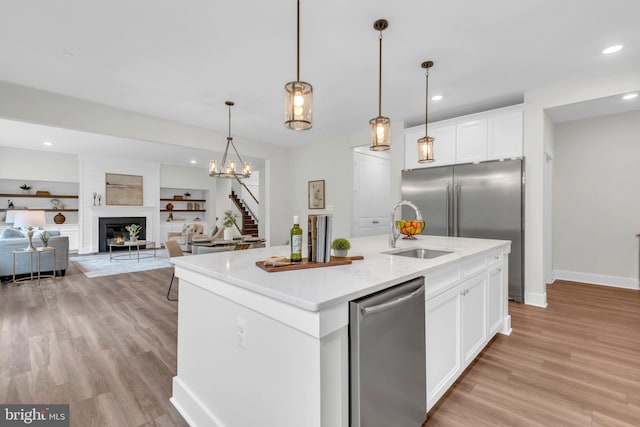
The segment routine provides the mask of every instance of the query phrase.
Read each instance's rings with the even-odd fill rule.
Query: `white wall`
[[[3,118],[104,134],[211,150],[223,152],[226,144],[226,134],[214,131],[115,108],[76,98],[69,97],[0,81],[0,118]],[[265,186],[261,188],[261,197],[263,189],[267,198],[261,198],[261,211],[264,211],[265,222],[260,225],[265,228],[265,236],[270,244],[281,242],[287,239],[290,226],[291,206],[290,176],[289,149],[264,142],[250,140],[240,137],[234,137],[234,142],[245,157],[265,159]]]
[[[300,215],[303,229],[306,229],[306,218],[308,214],[327,213],[333,214],[333,236],[352,236],[353,206],[353,148],[370,144],[370,126],[365,122],[362,126],[362,130],[357,133],[328,141],[320,141],[291,150],[292,179],[289,185],[293,198],[289,215],[287,218],[290,225],[293,215]],[[403,122],[392,122],[391,175],[391,201],[400,201],[400,186],[401,172],[404,162],[404,143]],[[325,210],[308,210],[308,181],[325,179]]]
[[[604,76],[598,79],[561,82],[556,85],[525,92],[524,131],[524,147],[526,180],[525,185],[525,303],[542,307],[546,306],[546,284],[544,274],[545,268],[544,261],[545,236],[551,235],[546,231],[551,225],[544,220],[545,197],[544,186],[544,150],[549,144],[545,138],[550,120],[544,111],[548,108],[635,91],[640,87],[640,70],[635,69],[621,74]]]
[[[82,156],[80,160],[80,170],[79,213],[81,217],[80,240],[80,253],[92,253],[98,251],[98,217],[134,216],[147,217],[146,239],[158,242],[159,238],[160,169],[160,164],[131,160],[124,158],[117,158]],[[107,206],[105,198],[105,173],[139,175],[143,177],[143,206]],[[94,191],[102,196],[101,206],[93,206],[93,195]]]
[[[553,265],[556,278],[638,288],[638,240],[635,236],[640,232],[640,193],[637,188],[640,181],[640,145],[637,140],[640,133],[640,111],[556,124],[555,141],[553,200]]]
[[[27,150],[4,147],[0,147],[0,179],[13,179],[47,181],[66,182],[78,183],[79,178],[78,155],[67,154],[43,151]]]

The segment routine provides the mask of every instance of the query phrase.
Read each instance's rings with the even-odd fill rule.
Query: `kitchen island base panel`
[[[439,311],[450,320],[439,325],[427,321],[431,331],[426,332],[427,412],[437,402],[496,333],[509,334],[511,329],[507,298],[509,242],[432,236],[418,236],[418,244],[427,248],[447,250],[454,253],[429,260],[395,257],[388,254],[386,236],[353,239],[353,248],[366,256],[364,261],[345,266],[270,274],[256,267],[255,262],[274,254],[285,254],[290,250],[288,246],[248,251],[215,253],[175,259],[175,274],[181,280],[178,328],[178,366],[172,402],[192,425],[231,427],[249,425],[344,427],[349,426],[348,302],[423,275],[426,283],[425,304],[435,310],[438,301],[451,295],[456,311]],[[246,349],[238,345],[238,328],[244,330]],[[453,367],[446,364],[445,353],[460,361]],[[426,317],[438,316],[438,312],[426,308]],[[399,241],[400,248],[416,244]],[[439,346],[429,346],[430,335]]]
[[[319,339],[185,280],[181,280],[180,289],[178,335],[178,363],[172,403],[195,426],[243,426],[247,425],[284,426],[333,426],[348,425],[348,367],[348,327],[343,327]],[[239,324],[244,324],[245,347],[239,344]]]

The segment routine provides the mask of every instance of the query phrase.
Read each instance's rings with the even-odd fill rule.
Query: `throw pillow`
[[[196,227],[194,224],[191,224],[183,226],[182,234],[185,235],[195,232]]]
[[[0,235],[0,239],[15,238],[21,238],[26,237],[22,232],[21,230],[14,228],[6,228]]]

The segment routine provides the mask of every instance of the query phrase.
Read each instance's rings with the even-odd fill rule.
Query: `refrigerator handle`
[[[450,204],[450,184],[448,181],[446,184],[446,234],[447,236],[451,236],[450,231],[451,215]]]
[[[454,236],[459,237],[460,233],[460,229],[459,208],[460,210],[459,204],[461,189],[459,181],[455,183],[454,191],[455,205],[455,227]]]

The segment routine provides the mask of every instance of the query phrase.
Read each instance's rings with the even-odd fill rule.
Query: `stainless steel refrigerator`
[[[490,161],[478,163],[410,170],[402,171],[402,198],[413,202],[419,207],[427,225],[421,234],[510,240],[512,243],[509,258],[509,299],[524,302],[524,160],[515,159],[502,161]],[[411,218],[413,213],[403,207],[403,217]]]

